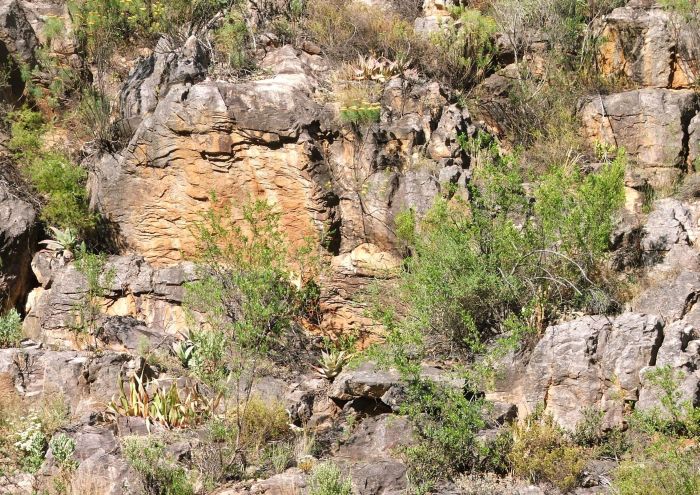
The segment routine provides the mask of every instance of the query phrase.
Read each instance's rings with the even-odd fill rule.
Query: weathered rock
[[[347,401],[359,398],[366,398],[380,401],[395,388],[402,388],[400,378],[396,372],[376,370],[368,367],[362,369],[351,371],[344,371],[335,379],[329,392],[329,396],[334,399],[342,401]]]
[[[335,453],[334,458],[350,472],[356,492],[363,495],[378,495],[405,490],[407,484],[406,475],[407,469],[406,465],[394,458],[401,447],[410,445],[413,441],[411,425],[407,418],[388,414],[365,418],[355,429],[350,437],[342,443]]]
[[[87,415],[94,411],[102,411],[117,390],[117,380],[129,359],[124,355],[109,353],[96,357],[83,353],[72,351],[49,351],[38,349],[19,350],[15,349],[0,350],[0,375],[11,383],[19,397],[31,402],[43,399],[62,398],[71,409],[71,414],[76,417]]]
[[[21,4],[18,0],[2,0],[0,3],[0,60],[12,60],[16,66],[26,65],[33,66],[35,59],[35,50],[38,45],[38,40]]]
[[[161,268],[154,268],[142,258],[137,256],[112,256],[105,265],[102,283],[109,283],[107,297],[94,302],[103,309],[105,317],[131,317],[140,321],[113,319],[99,322],[99,326],[106,326],[103,343],[115,350],[136,349],[140,337],[145,337],[154,345],[163,345],[169,341],[164,334],[186,333],[185,317],[181,306],[184,295],[184,283],[195,278],[193,264],[187,263]],[[42,286],[32,291],[24,324],[25,333],[32,338],[50,343],[65,344],[69,330],[79,324],[77,308],[86,301],[88,287],[86,278],[73,263],[65,264],[63,259],[52,257],[50,253],[40,252],[35,257],[32,265]]]
[[[697,78],[700,47],[700,38],[696,30],[679,16],[661,8],[649,8],[628,5],[617,9],[602,19],[596,30],[600,31],[599,64],[600,69],[603,74],[614,76],[624,75],[634,83],[643,87],[674,88],[689,88]]]
[[[579,113],[583,123],[583,135],[592,143],[597,141],[610,145],[624,148],[629,156],[637,166],[633,172],[641,177],[641,183],[646,181],[655,187],[669,187],[682,171],[687,168],[689,122],[698,113],[699,103],[697,94],[691,90],[643,89],[613,94],[604,96],[600,95],[583,99]],[[634,178],[628,178],[628,181],[636,182]]]
[[[139,62],[128,76],[120,95],[120,111],[123,118],[128,120],[132,126],[136,126],[143,117],[155,110],[160,98],[167,94],[170,87],[177,84],[194,84],[204,79],[209,63],[208,54],[200,42],[195,36],[191,36],[182,47],[172,47],[170,41],[164,37],[159,40],[152,54]]]
[[[75,441],[75,450],[72,458],[78,463],[75,472],[71,475],[70,485],[73,493],[89,493],[103,495],[126,495],[139,487],[138,475],[129,467],[124,459],[120,457],[120,444],[113,430],[107,425],[78,424],[67,428],[60,433],[67,435]],[[58,474],[59,469],[50,450],[38,475],[40,485],[48,488],[53,486],[52,475]]]
[[[274,476],[266,480],[257,483],[252,486],[250,490],[250,494],[269,495],[296,495],[303,492],[306,487],[307,476],[298,469],[290,469],[289,471]]]
[[[18,178],[11,173],[10,165],[3,163],[0,155],[0,314],[4,309],[21,305],[29,292],[33,283],[30,265],[32,255],[37,245],[37,215],[35,209],[26,199],[22,188],[15,185]]]
[[[556,421],[565,428],[573,430],[582,418],[585,406],[604,411],[606,424],[619,424],[627,402],[638,401],[641,382],[640,370],[655,363],[657,354],[663,340],[663,321],[657,317],[634,313],[625,313],[614,319],[602,316],[588,316],[548,328],[540,342],[536,346],[523,370],[513,371],[513,375],[505,379],[500,393],[493,394],[495,398],[509,398],[517,405],[521,418],[534,411],[539,404],[543,404],[546,412],[551,413]],[[504,383],[519,373],[523,375],[513,383]]]

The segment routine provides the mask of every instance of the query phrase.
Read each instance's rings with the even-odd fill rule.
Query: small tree
[[[246,463],[240,450],[250,398],[253,381],[265,359],[281,355],[276,353],[290,335],[298,331],[296,320],[304,315],[316,291],[312,280],[302,275],[299,287],[293,284],[286,241],[279,227],[280,214],[265,201],[258,200],[242,206],[243,219],[240,225],[232,225],[230,208],[209,211],[193,228],[198,244],[198,280],[187,286],[186,304],[194,330],[190,335],[194,345],[191,367],[197,376],[222,394],[228,394],[230,386],[234,409],[231,415],[236,423],[236,451]]]

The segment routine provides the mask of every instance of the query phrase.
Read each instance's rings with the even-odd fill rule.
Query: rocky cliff
[[[143,485],[141,468],[126,459],[124,438],[174,433],[138,414],[110,414],[107,408],[130,378],[147,376],[152,391],[173,383],[189,387],[188,365],[171,365],[198,317],[186,308],[186,285],[202,278],[195,225],[208,211],[230,205],[233,225],[244,225],[244,203],[263,198],[279,210],[281,230],[293,249],[311,240],[324,264],[319,281],[319,317],[302,325],[302,349],[290,359],[295,366],[260,368],[259,376],[235,376],[236,387],[281,405],[296,438],[315,437],[322,453],[305,452],[273,473],[252,466],[207,486],[202,459],[210,447],[204,429],[179,430],[162,451],[201,476],[194,485],[198,493],[292,494],[312,491],[311,465],[321,457],[333,460],[352,480],[352,492],[363,495],[404,493],[414,488],[406,447],[419,442],[404,406],[410,391],[404,374],[365,362],[321,379],[314,370],[324,338],[358,336],[357,348],[383,340],[390,329],[369,315],[368,290],[378,286],[388,306],[408,251],[396,221],[404,211],[424,216],[438,198],[470,199],[480,156],[468,147],[487,137],[504,149],[518,148],[501,121],[513,102],[508,88],[523,81],[524,68],[540,85],[538,50],[555,42],[540,33],[508,48],[508,33],[491,33],[495,61],[470,90],[457,90],[442,78],[412,69],[377,76],[356,71],[353,81],[380,81],[376,96],[377,119],[358,123],[342,118],[348,106],[334,97],[340,65],[313,38],[285,39],[264,23],[265,16],[291,2],[246,2],[244,25],[252,25],[256,71],[232,75],[220,72],[210,33],[223,22],[220,14],[198,31],[151,34],[146,43],[127,39],[105,64],[78,35],[80,24],[65,2],[0,0],[0,69],[7,67],[7,85],[0,84],[0,108],[19,109],[23,104],[44,110],[45,100],[28,90],[50,87],[57,65],[83,74],[85,85],[100,86],[111,106],[107,118],[111,141],[104,146],[77,133],[59,116],[70,108],[71,91],[67,84],[57,106],[45,111],[58,123],[45,137],[49,149],[67,145],[67,154],[84,168],[91,207],[104,222],[90,245],[108,249],[96,278],[109,274],[99,292],[70,250],[40,249],[44,200],[22,174],[21,156],[10,148],[11,127],[0,128],[0,310],[21,309],[23,339],[0,351],[0,427],[5,418],[2,408],[45,408],[47,401],[60,396],[69,419],[51,434],[72,438],[74,465],[68,470],[45,439],[40,463],[32,470],[5,471],[0,453],[0,493],[90,493],[99,494],[172,493]],[[594,71],[608,83],[604,90],[582,91],[571,111],[590,171],[600,166],[593,150],[625,149],[628,162],[624,179],[626,202],[609,245],[615,273],[636,277],[615,314],[565,313],[519,347],[501,355],[492,386],[476,392],[449,373],[453,358],[421,363],[416,374],[467,397],[485,397],[492,405],[477,438],[489,439],[537,414],[550,415],[554,424],[572,435],[591,409],[600,413],[602,431],[625,431],[633,411],[652,411],[664,401],[652,372],[669,368],[678,379],[677,401],[700,407],[700,252],[700,206],[695,173],[700,165],[700,97],[697,91],[700,45],[693,23],[662,5],[634,0],[592,18],[587,29],[596,34]],[[610,470],[596,474],[595,462],[581,469],[575,485],[554,485],[536,478],[490,482],[462,478],[433,486],[435,493],[609,493]],[[407,25],[428,38],[452,22],[457,2],[427,0]],[[402,2],[354,2],[354,7],[398,17]],[[89,301],[95,331],[77,333],[86,316],[78,311]],[[67,36],[58,37],[52,28],[58,18]],[[19,74],[28,67],[41,67],[29,77]],[[472,92],[486,98],[472,105]]]

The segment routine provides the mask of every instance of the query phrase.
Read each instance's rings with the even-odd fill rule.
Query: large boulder
[[[696,80],[699,68],[700,36],[696,29],[679,15],[657,7],[647,8],[639,3],[632,2],[627,6],[618,8],[603,18],[597,27],[602,41],[599,48],[598,64],[603,74],[613,76],[624,76],[633,83],[642,87],[673,88],[690,88]]]
[[[34,284],[30,265],[32,257],[37,245],[37,214],[35,208],[29,201],[19,179],[9,164],[3,163],[0,155],[0,314],[4,309],[21,305]]]
[[[601,316],[588,316],[549,327],[522,368],[511,370],[491,398],[499,400],[506,399],[516,404],[521,417],[534,412],[541,406],[563,427],[572,431],[583,418],[586,408],[602,411],[606,425],[619,425],[629,405],[638,401],[641,384],[640,370],[655,364],[656,356],[663,341],[663,320],[657,316],[634,313],[626,313],[616,318]]]

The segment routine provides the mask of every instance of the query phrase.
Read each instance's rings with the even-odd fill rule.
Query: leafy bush
[[[66,435],[62,433],[53,437],[49,443],[49,447],[55,460],[61,467],[70,469],[74,464],[75,461],[72,458],[75,451],[76,444],[74,440]]]
[[[128,463],[140,476],[144,492],[148,495],[194,495],[195,491],[189,479],[186,471],[173,460],[166,456],[164,443],[152,437],[128,437],[123,440],[122,452]]]
[[[11,309],[5,314],[0,317],[0,348],[16,347],[22,339],[22,322],[21,317],[15,309]]]
[[[418,493],[425,493],[433,490],[437,481],[448,478],[477,466],[482,446],[475,436],[486,424],[483,418],[484,406],[483,400],[466,398],[462,390],[414,377],[410,383],[403,411],[412,419],[419,442],[402,450],[409,466],[408,476],[414,491]]]
[[[312,470],[308,484],[309,488],[309,495],[351,495],[352,491],[351,480],[343,476],[338,466],[331,462],[325,462],[315,466]]]
[[[567,491],[574,487],[583,470],[587,457],[586,452],[568,439],[564,431],[555,425],[551,415],[536,414],[529,417],[523,425],[514,425],[513,430],[514,442],[509,457],[515,474],[528,479],[533,482],[540,482],[545,481],[553,484],[563,491]]]
[[[542,329],[557,315],[572,309],[586,307],[598,312],[609,310],[612,305],[604,290],[606,283],[604,265],[615,214],[623,201],[624,156],[620,154],[596,173],[584,175],[574,163],[552,169],[535,184],[533,203],[521,187],[524,181],[514,157],[495,155],[475,169],[468,201],[461,198],[439,199],[422,220],[409,211],[397,218],[397,231],[412,253],[401,276],[398,307],[406,314],[399,321],[389,322],[394,331],[389,341],[397,355],[421,351],[421,343],[426,335],[437,350],[476,352],[482,351],[484,342],[498,336],[514,335],[516,339],[528,328]]]
[[[244,13],[233,8],[223,23],[215,32],[213,37],[214,41],[214,53],[220,60],[224,64],[234,71],[238,73],[250,71],[254,68],[254,60],[250,53],[250,39],[252,35],[245,20]]]
[[[667,437],[661,437],[646,445],[641,452],[623,461],[614,474],[613,488],[618,495],[661,495],[669,494],[688,495],[700,493],[700,453],[697,446],[684,440],[671,439]]]
[[[195,347],[191,365],[194,373],[212,386],[221,387],[229,376],[239,378],[245,372],[253,376],[263,356],[285,358],[274,351],[284,344],[287,334],[294,332],[296,319],[304,316],[308,310],[310,299],[315,297],[315,284],[301,268],[301,288],[293,286],[289,249],[279,226],[280,215],[266,201],[255,201],[242,206],[243,221],[240,226],[232,225],[230,208],[208,212],[203,220],[193,226],[198,242],[198,268],[199,280],[186,286],[186,309],[203,315],[203,322],[193,318],[192,324],[202,327],[190,333]],[[241,405],[248,399],[237,395],[236,399]],[[302,256],[296,260],[303,266]]]
[[[47,439],[45,434],[42,430],[42,425],[38,415],[33,414],[24,419],[24,427],[17,432],[17,440],[14,445],[23,455],[21,462],[24,470],[31,473],[36,472],[41,466],[44,460],[44,456],[47,445]]]
[[[63,229],[70,229],[85,237],[97,224],[97,215],[90,211],[88,195],[86,189],[87,172],[83,168],[73,164],[65,154],[57,151],[44,151],[42,144],[42,137],[47,129],[40,114],[25,108],[10,115],[11,127],[11,138],[7,146],[21,165],[21,171],[45,201],[41,216],[47,224]]]

